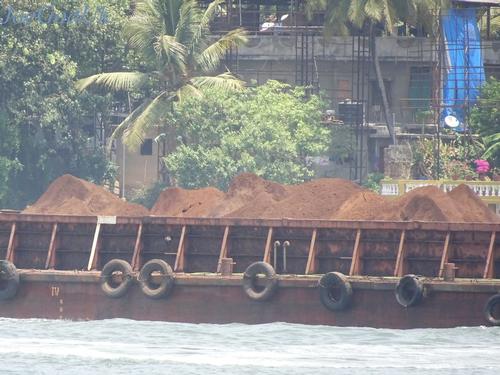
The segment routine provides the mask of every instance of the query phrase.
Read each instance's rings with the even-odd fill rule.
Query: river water
[[[500,374],[500,328],[474,328],[397,330],[296,325],[283,323],[259,325],[202,325],[159,322],[142,322],[118,319],[101,321],[77,322],[49,320],[21,320],[0,318],[0,371],[1,375],[14,374],[176,374],[315,374],[395,374]]]

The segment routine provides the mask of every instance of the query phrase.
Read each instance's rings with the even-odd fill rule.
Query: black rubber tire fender
[[[133,282],[133,273],[131,265],[127,261],[119,259],[114,259],[106,263],[101,272],[101,288],[105,294],[109,297],[114,298],[119,298],[126,294]],[[119,285],[115,286],[112,283],[112,277],[115,272],[122,272],[122,281]]]
[[[484,311],[486,320],[491,324],[494,326],[500,326],[500,317],[497,318],[493,315],[495,307],[500,304],[500,294],[493,295],[495,296],[490,297],[485,306],[485,310]]]
[[[138,279],[141,290],[147,296],[154,299],[158,299],[169,295],[174,285],[174,274],[170,265],[166,262],[160,259],[153,259],[144,264],[140,271]],[[154,287],[151,283],[151,276],[153,272],[159,272],[160,274],[161,281],[158,287]]]
[[[269,264],[265,262],[255,262],[247,267],[243,275],[243,290],[250,299],[257,301],[267,301],[276,293],[278,286],[278,280],[274,268]],[[265,275],[265,287],[261,290],[257,290],[256,284],[257,276],[261,274]]]
[[[12,299],[17,293],[19,286],[20,281],[18,272],[14,264],[10,262],[5,260],[1,260],[0,263],[0,300],[5,300]]]
[[[398,282],[396,286],[395,293],[396,299],[399,304],[404,307],[409,307],[418,305],[422,300],[424,296],[425,292],[423,283],[421,279],[417,276],[413,274],[409,274],[402,277]]]
[[[352,287],[346,276],[339,272],[330,272],[323,275],[320,279],[318,285],[319,285],[320,301],[329,311],[341,311],[346,309],[351,305],[353,292]],[[335,291],[335,295],[332,293]]]

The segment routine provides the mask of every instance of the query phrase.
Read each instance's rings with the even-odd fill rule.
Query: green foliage
[[[210,31],[210,24],[215,17],[218,8],[225,1],[216,0],[208,4],[206,9],[201,9],[196,0],[161,0],[157,1],[137,1],[133,15],[125,27],[125,35],[129,44],[141,61],[141,67],[143,71],[102,73],[82,79],[76,84],[80,91],[94,85],[115,91],[139,91],[147,87],[142,103],[118,126],[112,137],[123,137],[125,144],[136,150],[144,138],[147,130],[163,122],[168,115],[174,101],[182,101],[192,96],[201,96],[201,88],[217,88],[225,90],[240,90],[244,83],[228,72],[217,72],[228,50],[239,46],[246,42],[245,32],[241,29],[232,30],[215,40]]]
[[[16,170],[21,167],[16,157],[19,145],[18,144],[18,136],[15,128],[8,126],[7,117],[6,113],[0,111],[0,202],[8,192],[8,183],[10,174],[16,171]]]
[[[371,173],[367,175],[366,181],[362,184],[362,186],[378,193],[380,193],[381,189],[381,185],[380,183],[383,178],[384,178],[384,174],[382,173],[374,172],[376,173]]]
[[[114,170],[107,160],[104,151],[93,144],[94,116],[96,112],[104,113],[112,97],[93,94],[80,95],[73,87],[78,71],[87,74],[105,70],[122,63],[124,45],[119,37],[128,7],[128,2],[120,0],[107,2],[92,0],[86,2],[89,6],[88,22],[58,23],[49,24],[35,20],[24,23],[8,23],[0,27],[0,101],[0,160],[0,203],[2,207],[21,208],[36,199],[53,179],[65,173],[70,173],[99,183]],[[80,0],[52,1],[55,14],[61,15],[65,12],[82,10],[84,6]],[[12,4],[19,17],[47,5],[45,1],[17,1]],[[104,6],[107,14],[107,23],[103,23],[97,16],[99,6]],[[5,17],[6,8],[3,3],[0,7],[0,17]]]
[[[157,200],[160,194],[168,185],[163,182],[157,182],[150,187],[145,187],[138,189],[132,191],[128,200],[133,203],[140,204],[150,209],[152,208],[154,204]]]
[[[500,81],[493,78],[482,88],[480,98],[477,104],[471,112],[470,120],[475,132],[481,136],[486,147],[483,157],[489,159],[492,165],[500,165]]]
[[[240,172],[253,172],[267,179],[283,183],[297,183],[309,179],[314,174],[308,162],[308,157],[326,153],[330,143],[330,130],[321,124],[321,114],[326,105],[316,96],[307,97],[303,88],[296,88],[274,81],[270,81],[265,85],[235,93],[228,93],[224,90],[206,89],[202,98],[191,98],[175,106],[175,112],[170,116],[168,123],[173,125],[182,144],[172,153],[164,159],[166,167],[179,185],[188,188],[195,188],[207,186],[216,186],[223,189],[227,188],[230,179]]]
[[[333,160],[338,164],[342,164],[348,162],[352,160],[355,149],[355,132],[350,125],[336,125],[331,127],[331,141],[330,148],[328,154],[332,160]]]
[[[478,176],[473,167],[473,161],[479,158],[482,152],[482,144],[476,141],[471,141],[465,137],[457,137],[457,139],[445,143],[441,141],[439,149],[439,166],[437,155],[437,141],[433,139],[420,139],[417,143],[413,145],[413,174],[415,178],[437,179],[438,177],[442,179],[471,179]]]

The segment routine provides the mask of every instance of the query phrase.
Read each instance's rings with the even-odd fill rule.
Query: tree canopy
[[[123,64],[125,47],[120,37],[122,26],[126,19],[128,8],[128,1],[114,0],[105,2],[94,0],[86,2],[86,16],[78,21],[64,21],[64,14],[82,12],[82,2],[74,0],[55,2],[45,11],[44,18],[38,19],[32,15],[48,6],[44,1],[17,1],[9,8],[5,5],[0,5],[0,47],[0,138],[0,203],[2,207],[21,208],[36,199],[53,179],[65,173],[70,173],[99,183],[112,168],[103,151],[93,145],[94,117],[97,112],[105,113],[109,104],[110,97],[93,94],[80,95],[74,88],[74,82],[78,77],[78,73],[89,74],[111,69]],[[105,5],[106,19],[98,8]],[[50,14],[54,14],[53,19],[49,22]]]
[[[165,164],[179,185],[188,188],[211,186],[226,188],[231,178],[242,172],[252,172],[267,179],[283,183],[297,183],[311,178],[313,174],[310,156],[325,154],[330,144],[330,129],[321,123],[321,115],[326,105],[316,96],[307,96],[303,88],[297,88],[275,81],[269,81],[267,84],[232,94],[216,88],[205,89],[203,97],[193,97],[177,105],[168,120],[175,125],[180,144],[174,152],[165,158]]]
[[[493,165],[500,166],[500,110],[499,106],[500,100],[500,81],[493,78],[482,88],[480,98],[471,112],[471,123],[474,129],[482,138],[486,147],[483,157],[491,160]]]

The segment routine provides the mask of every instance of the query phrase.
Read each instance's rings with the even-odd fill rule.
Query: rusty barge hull
[[[491,324],[485,319],[484,310],[488,299],[500,292],[499,224],[298,220],[285,219],[274,220],[146,217],[142,218],[29,215],[0,213],[0,258],[16,264],[20,277],[19,290],[14,298],[0,302],[0,316],[16,318],[93,319],[122,318],[199,323],[264,323],[281,321],[293,323],[398,328],[475,326]],[[122,298],[110,298],[102,292],[100,285],[102,267],[113,258],[128,261],[136,273],[150,259],[162,259],[171,265],[175,273],[175,284],[168,298],[150,299],[134,284]],[[249,299],[242,289],[242,274],[250,264],[261,261],[272,264],[278,274],[278,291],[269,301],[256,301]],[[332,271],[343,273],[352,285],[352,304],[345,311],[330,311],[320,302],[318,284],[321,275]],[[399,279],[406,274],[422,275],[427,295],[419,305],[405,308],[396,301],[394,290]],[[233,258],[235,272],[231,277],[218,274],[221,259]],[[443,281],[444,266],[450,262],[456,265],[456,280]],[[288,241],[289,246],[283,249],[283,244]]]
[[[324,325],[349,326],[365,326],[381,328],[439,328],[486,325],[483,310],[487,299],[500,290],[500,282],[487,282],[479,283],[475,280],[462,280],[452,283],[429,280],[429,294],[423,303],[414,307],[405,309],[398,304],[394,296],[396,278],[350,278],[354,288],[352,307],[346,311],[332,312],[324,308],[320,302],[317,286],[319,277],[305,277],[281,276],[279,283],[280,287],[273,299],[266,302],[252,301],[243,292],[241,286],[241,276],[223,277],[212,275],[177,275],[175,288],[168,299],[152,300],[146,296],[135,286],[121,299],[111,299],[103,294],[99,284],[99,272],[74,272],[26,271],[21,272],[22,285],[16,298],[0,305],[0,315],[5,317],[85,320],[118,318],[195,323],[240,323],[255,324],[277,322]]]

